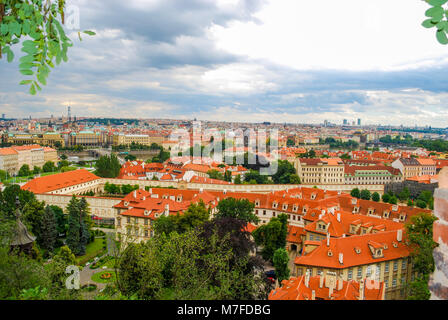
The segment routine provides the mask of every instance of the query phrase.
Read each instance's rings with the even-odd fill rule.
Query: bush
[[[416,206],[422,209],[425,209],[427,206],[426,202],[423,202],[425,201],[419,199],[419,200],[416,201]]]

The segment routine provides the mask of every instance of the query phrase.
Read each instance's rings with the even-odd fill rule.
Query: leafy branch
[[[448,1],[448,0],[423,0],[426,2],[432,6],[432,7],[425,12],[425,16],[429,18],[422,22],[422,26],[426,28],[430,28],[437,27],[436,37],[439,43],[444,45],[448,44],[448,39],[447,35],[448,31],[448,11],[443,7]]]
[[[73,46],[73,42],[67,36],[62,26],[65,22],[65,0],[59,0],[55,1],[47,0],[0,0],[0,60],[2,57],[2,53],[6,54],[7,61],[11,63],[14,59],[14,54],[11,47],[22,41],[22,52],[27,54],[19,59],[19,71],[25,76],[33,76],[33,78],[24,80],[19,83],[22,85],[30,85],[29,91],[31,95],[35,95],[37,90],[41,91],[41,85],[46,85],[48,76],[52,68],[64,61],[68,61],[67,50]],[[82,31],[88,35],[92,36],[96,34],[91,31]],[[78,35],[81,41],[80,31]]]

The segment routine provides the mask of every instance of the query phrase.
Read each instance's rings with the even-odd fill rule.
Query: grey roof
[[[401,161],[403,165],[408,166],[418,166],[421,164],[414,158],[401,158],[400,161]]]

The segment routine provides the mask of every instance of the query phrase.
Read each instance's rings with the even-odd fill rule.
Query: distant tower
[[[72,107],[68,106],[68,122],[71,122],[71,108]]]
[[[361,126],[361,120],[362,119],[358,118],[357,123],[358,126]]]
[[[3,112],[2,117],[3,120],[4,118],[5,120],[6,116]]]

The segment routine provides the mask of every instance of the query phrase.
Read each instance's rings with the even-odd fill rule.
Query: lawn
[[[76,257],[76,261],[78,265],[83,265],[94,258],[95,257],[103,251],[103,238],[96,238],[93,242],[87,245],[86,250],[86,254],[82,256]]]

